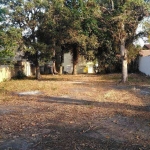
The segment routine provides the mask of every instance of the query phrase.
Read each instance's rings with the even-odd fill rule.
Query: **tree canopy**
[[[16,0],[12,1],[8,0],[6,1],[2,1],[10,10],[10,14],[6,17],[10,20],[8,24],[9,26],[13,26],[16,28],[24,30],[23,35],[23,40],[26,47],[26,56],[36,65],[37,71],[37,76],[38,78],[39,66],[39,60],[45,60],[51,57],[62,49],[55,50],[59,47],[72,53],[73,63],[74,67],[73,74],[76,74],[75,67],[78,61],[78,56],[83,55],[85,56],[89,54],[88,51],[93,50],[98,59],[101,59],[101,62],[106,66],[106,64],[111,64],[113,68],[113,65],[117,62],[116,55],[120,53],[121,58],[122,62],[122,72],[123,76],[122,81],[125,82],[127,81],[127,76],[128,72],[127,65],[130,59],[136,56],[132,56],[137,54],[139,49],[133,45],[134,40],[144,33],[140,33],[136,34],[136,30],[139,24],[144,18],[149,16],[150,6],[150,2],[146,0],[88,0],[84,1],[78,0],[32,0],[34,1],[26,0]],[[130,55],[133,57],[127,57]]]
[[[102,12],[102,17],[100,21],[99,22],[99,27],[104,31],[101,37],[101,34],[100,37],[102,42],[101,45],[101,50],[104,46],[108,48],[106,49],[112,50],[115,52],[120,51],[120,53],[122,61],[122,81],[126,83],[128,76],[127,78],[128,71],[127,67],[128,59],[128,55],[130,54],[131,46],[134,47],[133,43],[136,38],[143,33],[136,34],[136,30],[140,21],[142,21],[145,16],[148,16],[149,12],[149,2],[147,2],[143,0],[136,0],[138,1],[130,0],[110,0],[112,1],[103,0],[99,1],[99,2]],[[137,49],[133,48],[135,49],[133,50],[139,50]],[[137,52],[134,53],[137,55]]]
[[[0,48],[1,46],[0,51],[0,64],[9,64],[13,62],[17,48],[20,46],[18,46],[21,42],[22,37],[21,30],[10,26],[9,28],[6,24],[7,20],[6,14],[7,16],[7,12],[5,8],[1,8],[0,11]]]

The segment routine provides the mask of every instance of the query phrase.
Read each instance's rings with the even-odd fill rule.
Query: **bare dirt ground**
[[[54,76],[51,75],[42,77],[42,79],[38,81],[33,79],[19,80],[13,80],[1,83],[0,84],[0,150],[149,150],[150,148],[150,79],[143,76],[134,74],[130,75],[128,84],[117,84],[120,77],[118,74],[113,75],[80,75],[74,76],[70,75]]]

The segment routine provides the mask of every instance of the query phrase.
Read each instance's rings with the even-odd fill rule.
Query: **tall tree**
[[[86,54],[86,51],[90,49],[98,47],[97,38],[94,31],[95,30],[95,26],[97,26],[96,18],[99,18],[100,14],[99,15],[100,10],[97,4],[94,0],[92,1],[79,1],[81,0],[76,1],[72,0],[73,1],[66,1],[66,4],[69,9],[70,9],[71,17],[70,17],[72,22],[71,23],[68,29],[69,37],[68,41],[67,39],[67,45],[68,43],[70,47],[71,45],[71,49],[73,64],[73,74],[77,74],[76,67],[78,60],[79,55]]]
[[[4,8],[0,8],[0,64],[10,64],[14,62],[14,57],[17,50],[19,46],[22,42],[22,39],[21,30],[10,26],[6,26],[7,16],[7,10]]]
[[[77,74],[76,67],[78,60],[79,55],[83,54],[86,51],[87,47],[92,47],[92,45],[96,45],[96,38],[91,31],[92,23],[89,23],[93,20],[91,18],[93,14],[93,10],[89,10],[90,6],[91,5],[88,6],[86,2],[80,1],[76,1],[72,0],[70,1],[58,1],[56,2],[54,1],[51,3],[49,11],[46,14],[45,19],[43,23],[40,27],[39,34],[40,36],[42,33],[41,40],[44,42],[50,45],[60,46],[64,49],[62,50],[70,51],[72,55],[73,70],[73,74]]]
[[[1,30],[0,33],[0,44],[3,48],[2,52],[1,50],[0,53],[0,64],[10,64],[14,62],[15,62],[14,58],[17,52],[17,50],[19,47],[19,46],[22,42],[22,35],[20,29],[12,28],[8,28],[10,29]]]
[[[16,27],[24,30],[23,34],[24,44],[29,48],[25,49],[28,51],[28,58],[32,60],[29,61],[31,61],[35,64],[36,68],[36,77],[37,79],[40,78],[39,61],[39,57],[42,52],[42,46],[39,45],[41,44],[36,41],[38,41],[37,36],[38,27],[41,23],[43,19],[43,16],[49,5],[49,4],[48,0],[32,0],[34,1],[26,0],[13,0],[15,1],[7,0],[9,1],[5,2],[6,6],[8,6],[10,10],[10,23],[14,26]]]
[[[50,5],[49,3],[49,8],[46,12],[43,18],[44,20],[40,25],[37,34],[39,41],[45,43],[47,46],[48,47],[47,52],[49,51],[51,53],[51,57],[49,57],[48,61],[52,60],[52,57],[54,60],[56,56],[59,52],[60,54],[60,48],[57,47],[61,47],[61,43],[62,43],[64,38],[63,37],[65,36],[63,31],[65,26],[65,23],[64,16],[66,16],[67,12],[65,11],[67,11],[63,6],[63,1],[59,0],[61,1],[51,1]],[[56,68],[54,67],[54,72],[56,72]],[[54,61],[54,66],[55,66],[55,62]]]
[[[147,14],[147,12],[150,8],[150,7],[147,7],[148,2],[146,2],[143,0],[136,0],[138,1],[130,0],[123,0],[125,1],[119,0],[113,0],[109,1],[105,0],[100,0],[102,1],[99,1],[101,9],[103,13],[102,16],[104,17],[100,20],[106,25],[103,29],[107,30],[107,32],[111,33],[111,36],[114,42],[119,46],[122,62],[122,81],[125,82],[128,80],[128,70],[127,66],[128,54],[128,48],[135,39],[137,37],[136,32],[137,27],[140,22]]]

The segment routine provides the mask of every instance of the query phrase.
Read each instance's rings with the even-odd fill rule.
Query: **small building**
[[[7,65],[0,65],[0,82],[11,79],[12,75],[12,69]]]
[[[16,64],[14,66],[14,73],[15,71],[14,76],[16,76],[18,72],[18,71],[22,71],[26,76],[30,76],[34,74],[31,68],[31,63],[28,61],[24,59],[20,60],[18,60]]]
[[[150,76],[150,44],[146,44],[143,46],[143,50],[140,51],[139,64],[139,71],[149,76]]]
[[[77,68],[77,72],[78,74],[87,73],[94,73],[94,63],[92,62],[87,62],[84,57],[85,56],[80,56],[78,61]],[[70,51],[69,53],[65,53],[64,55],[63,70],[65,72],[71,74],[73,70],[72,57]]]
[[[35,65],[30,62],[26,59],[23,58],[25,54],[23,51],[17,51],[15,55],[14,60],[16,63],[14,65],[14,76],[16,76],[18,72],[18,71],[22,71],[26,76],[30,76],[35,75]]]
[[[30,62],[24,59],[23,60],[19,52],[17,53],[16,53],[15,57],[11,58],[8,58],[8,62],[11,59],[15,62],[14,67],[11,65],[0,65],[0,82],[11,79],[13,77],[18,76],[18,71],[20,71],[24,73],[24,75],[29,76],[33,75],[33,73]]]

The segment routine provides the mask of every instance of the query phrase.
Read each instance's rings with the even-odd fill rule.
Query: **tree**
[[[9,64],[14,62],[14,58],[18,48],[19,48],[19,46],[22,42],[22,35],[19,29],[13,28],[8,28],[10,29],[1,30],[0,33],[0,45],[4,48],[3,51],[0,52],[0,63],[3,64]]]
[[[99,1],[101,9],[103,13],[102,14],[101,23],[102,21],[104,25],[106,26],[101,29],[104,29],[111,34],[108,35],[111,35],[113,42],[119,45],[120,53],[122,61],[122,81],[125,82],[127,81],[128,77],[127,61],[128,59],[128,50],[129,45],[131,45],[137,36],[136,34],[136,30],[140,22],[147,14],[149,7],[147,7],[147,3],[149,3],[142,0],[136,0],[138,1],[130,0],[123,0],[125,1],[119,0],[112,0],[110,1],[104,0],[100,1]]]
[[[87,51],[89,50],[96,49],[99,45],[99,50],[104,48],[103,47],[107,47],[108,53],[119,50],[121,54],[122,64],[122,81],[126,82],[128,77],[127,66],[128,56],[131,45],[137,36],[135,32],[139,23],[147,14],[149,7],[147,7],[148,1],[140,0],[135,1],[133,0],[90,0],[86,1],[76,0],[60,0],[56,1],[52,0],[51,1],[45,0],[32,0],[34,1],[26,0],[14,0],[16,1],[7,0],[11,3],[8,5],[12,10],[11,22],[15,27],[24,29],[27,32],[24,32],[24,42],[28,48],[28,53],[28,58],[35,62],[36,68],[36,77],[39,78],[39,58],[46,57],[45,54],[50,56],[51,53],[56,54],[56,47],[63,47],[63,50],[67,49],[72,53],[73,63],[73,74],[76,74],[76,67],[78,60],[78,56],[82,54],[86,55]]]
[[[70,49],[72,56],[73,66],[73,70],[72,74],[77,74],[76,66],[78,62],[78,59],[79,55],[86,55],[88,50],[90,50],[97,47],[98,45],[97,38],[94,31],[97,24],[96,18],[99,18],[100,14],[99,13],[100,10],[96,2],[94,1],[79,1],[81,0],[76,1],[72,0],[73,1],[66,1],[65,5],[69,8],[71,16],[69,17],[71,20],[71,24],[70,22],[67,32],[68,30],[69,39],[66,39],[66,43],[69,47],[70,45]]]
[[[45,18],[39,29],[39,35],[43,35],[44,36],[40,36],[40,40],[45,43],[49,45],[53,45],[53,49],[55,49],[55,46],[60,46],[63,50],[64,51],[70,51],[72,55],[73,69],[73,74],[77,74],[76,67],[78,60],[79,55],[84,54],[87,49],[87,47],[92,47],[92,45],[96,46],[96,37],[95,37],[90,29],[91,28],[93,24],[89,22],[93,21],[92,20],[91,18],[93,11],[89,11],[90,6],[89,5],[87,9],[87,3],[82,1],[77,1],[71,0],[73,1],[58,1],[56,2],[54,1],[51,3],[49,11],[46,13]]]
[[[148,16],[147,19],[146,17],[142,24],[143,28],[143,29],[145,32],[145,36],[148,38],[148,42],[150,42],[150,20]]]
[[[32,0],[34,1],[26,0],[13,0],[15,1],[8,0],[8,1],[4,3],[8,5],[7,6],[10,10],[10,15],[9,13],[10,21],[11,21],[9,24],[11,23],[14,27],[24,30],[23,35],[23,39],[24,43],[26,46],[26,51],[28,51],[28,52],[24,54],[28,54],[25,57],[27,58],[35,64],[36,70],[36,78],[38,79],[40,78],[39,61],[40,54],[42,54],[43,48],[45,51],[45,46],[43,47],[44,44],[42,44],[38,43],[37,35],[38,27],[41,23],[43,19],[43,16],[49,4],[47,0]]]
[[[6,18],[7,12],[5,8],[1,8],[0,11],[0,48],[1,46],[0,53],[0,64],[10,64],[14,62],[14,57],[17,50],[22,41],[22,39],[21,30],[13,27],[9,27],[5,25],[7,20],[7,16]]]
[[[38,38],[39,42],[45,43],[47,46],[48,47],[47,52],[48,52],[52,55],[48,58],[50,59],[47,58],[47,61],[49,61],[53,59],[55,59],[57,54],[60,53],[61,48],[61,44],[65,35],[63,33],[65,32],[62,32],[64,29],[65,20],[63,20],[64,18],[63,16],[66,12],[66,10],[63,6],[62,8],[63,2],[61,0],[59,1],[51,1],[50,5],[49,3],[49,8],[45,14],[43,18],[44,19],[42,23],[40,24],[39,29],[37,33]],[[54,73],[55,72],[57,72],[55,67],[54,67]],[[54,65],[55,66],[55,60],[54,62]]]

